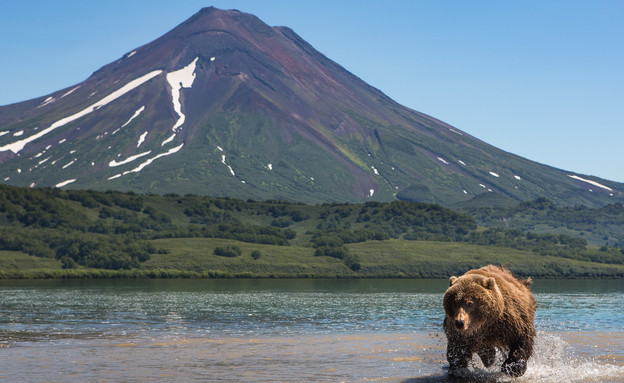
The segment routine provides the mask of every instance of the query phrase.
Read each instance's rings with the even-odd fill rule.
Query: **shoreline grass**
[[[64,269],[58,260],[36,257],[13,251],[0,251],[0,279],[158,279],[181,278],[411,278],[419,279],[432,278],[446,278],[490,263],[504,265],[517,275],[538,278],[586,279],[591,278],[624,278],[624,265],[612,265],[575,260],[551,256],[540,256],[531,252],[491,246],[484,246],[450,242],[392,240],[363,242],[347,245],[349,251],[360,259],[361,267],[358,271],[350,270],[340,259],[314,256],[314,249],[310,247],[265,245],[213,238],[177,238],[153,240],[154,245],[167,250],[167,254],[155,254],[139,268],[123,270],[115,270],[88,268]],[[214,249],[220,246],[238,246],[242,252],[240,256],[230,258],[214,255]],[[255,260],[251,254],[257,250],[261,256]]]

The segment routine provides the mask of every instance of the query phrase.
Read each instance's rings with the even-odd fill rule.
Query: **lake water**
[[[447,286],[447,280],[311,280],[149,280],[77,281],[0,281],[0,381],[15,382],[330,382],[455,382],[446,376],[445,337],[441,331],[443,294]],[[538,334],[535,352],[525,376],[511,381],[494,369],[484,369],[476,358],[468,377],[463,382],[624,382],[624,281],[537,281],[532,286],[539,305],[536,315]]]

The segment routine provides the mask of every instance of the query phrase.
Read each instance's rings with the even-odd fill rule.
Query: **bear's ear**
[[[458,277],[454,276],[451,276],[449,280],[450,284],[448,285],[451,286],[457,281]]]
[[[494,278],[490,277],[491,278],[488,278],[483,281],[483,286],[488,289],[491,290],[495,289],[496,285],[496,282]]]

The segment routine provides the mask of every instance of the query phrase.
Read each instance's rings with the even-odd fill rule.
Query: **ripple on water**
[[[446,339],[440,332],[443,314],[441,300],[448,281],[369,281],[363,280],[253,281],[181,281],[95,281],[5,282],[0,301],[0,381],[38,382],[42,380],[72,382],[208,381],[212,382],[269,381],[306,382],[454,382],[447,376]],[[624,318],[621,308],[623,295],[620,281],[538,282],[534,284],[539,305],[535,324],[539,332],[535,352],[526,375],[512,382],[624,382]],[[463,382],[510,382],[497,368],[485,369],[476,358]]]
[[[0,380],[30,382],[39,381],[42,371],[53,372],[57,378],[65,382],[100,381],[128,381],[133,382],[166,380],[172,382],[203,381],[219,382],[262,381],[313,382],[397,382],[406,383],[429,382],[516,382],[520,383],[599,382],[621,382],[624,375],[624,351],[618,346],[624,342],[624,333],[553,333],[539,332],[534,353],[525,376],[511,380],[495,368],[485,369],[476,357],[462,381],[448,377],[445,356],[446,339],[439,333],[298,335],[294,336],[252,337],[178,338],[174,336],[68,340],[56,343],[39,342],[14,344],[0,351],[5,367],[0,373]],[[504,356],[499,355],[499,366]]]

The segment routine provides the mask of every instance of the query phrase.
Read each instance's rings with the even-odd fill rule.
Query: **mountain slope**
[[[442,122],[400,105],[321,54],[287,27],[270,27],[250,14],[206,8],[158,39],[101,68],[84,82],[41,98],[0,108],[0,176],[5,183],[22,186],[51,186],[77,188],[130,190],[145,193],[190,193],[260,199],[284,199],[307,202],[407,199],[448,205],[465,201],[484,193],[499,193],[517,201],[544,197],[565,205],[583,204],[593,206],[622,201],[624,185],[556,169],[502,151]]]

